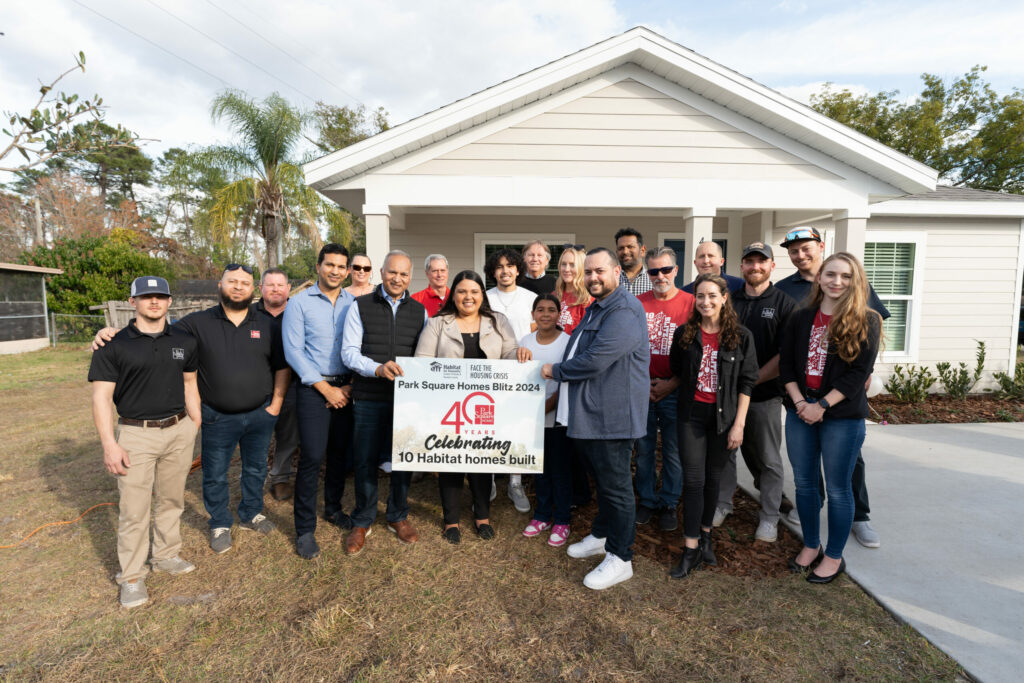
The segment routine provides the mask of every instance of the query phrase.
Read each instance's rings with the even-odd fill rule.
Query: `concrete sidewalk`
[[[958,661],[973,677],[988,682],[1024,680],[1024,486],[1024,424],[967,424],[963,425],[869,425],[864,449],[872,522],[882,539],[881,549],[865,549],[851,536],[844,552],[849,575],[891,611],[909,623],[942,650]],[[739,458],[739,485],[751,492],[751,477]],[[786,493],[793,500],[792,473],[783,449],[787,476]],[[822,516],[822,543],[826,542],[827,530]]]

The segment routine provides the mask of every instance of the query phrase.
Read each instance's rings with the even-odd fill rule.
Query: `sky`
[[[86,72],[69,75],[58,87],[84,96],[102,95],[110,122],[122,124],[149,140],[143,149],[154,157],[169,148],[229,141],[229,130],[210,121],[209,101],[224,88],[239,88],[260,99],[274,90],[305,109],[319,100],[336,105],[384,107],[395,125],[641,24],[738,72],[803,102],[826,81],[860,92],[898,90],[907,98],[920,91],[922,72],[955,78],[979,63],[988,67],[985,77],[1000,93],[1024,86],[1024,2],[873,1],[787,0],[697,2],[673,0],[415,0],[243,0],[35,0],[6,4],[0,24],[0,110],[26,112],[36,101],[39,85],[74,65],[73,55],[82,50],[87,57]]]

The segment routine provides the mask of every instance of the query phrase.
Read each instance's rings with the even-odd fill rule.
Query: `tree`
[[[279,264],[284,240],[290,230],[299,233],[319,249],[321,243],[320,222],[327,223],[328,229],[350,234],[350,221],[348,216],[307,186],[301,168],[293,158],[303,137],[309,116],[291,107],[280,94],[274,93],[258,103],[239,91],[228,90],[218,95],[212,103],[211,112],[214,122],[227,121],[239,140],[233,145],[208,147],[189,155],[188,162],[196,169],[220,169],[230,181],[216,193],[210,216],[214,236],[225,245],[236,231],[258,230],[266,249],[266,265],[270,268]],[[260,266],[263,255],[254,253]]]
[[[307,138],[324,153],[329,153],[348,146],[389,129],[386,112],[381,106],[371,113],[367,112],[365,106],[361,105],[355,109],[343,106],[330,105],[318,100],[312,114],[317,133],[317,138]]]
[[[85,54],[81,52],[75,57],[75,66],[60,74],[49,84],[41,85],[39,99],[27,114],[4,112],[10,126],[1,130],[11,140],[0,152],[0,171],[17,172],[32,168],[63,155],[133,146],[138,138],[131,132],[121,127],[101,129],[103,118],[102,99],[97,95],[91,100],[81,100],[77,94],[55,93],[54,88],[60,81],[73,72],[85,69]],[[19,163],[13,156],[16,151],[22,157]]]
[[[149,186],[152,179],[153,161],[137,147],[120,146],[106,149],[98,149],[68,156],[67,165],[75,170],[81,176],[99,189],[101,202],[106,206],[116,209],[125,201],[137,202],[135,191],[135,185]],[[100,121],[96,126],[99,133],[110,136],[116,134],[116,129]],[[78,128],[86,124],[79,124]]]
[[[986,67],[976,65],[969,72],[947,84],[938,76],[923,73],[924,88],[919,96],[908,103],[897,98],[898,90],[856,96],[847,89],[837,90],[828,82],[819,93],[810,96],[810,104],[814,109],[937,170],[945,183],[980,189],[1024,193],[1024,90],[1017,89],[1001,98],[981,76]]]

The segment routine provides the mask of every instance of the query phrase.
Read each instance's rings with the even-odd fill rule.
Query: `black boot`
[[[701,556],[704,563],[713,566],[717,566],[717,560],[714,552],[712,540],[712,531],[704,531],[702,528],[700,535],[699,548],[701,552]]]
[[[684,548],[684,551],[677,564],[672,567],[670,571],[670,577],[679,579],[684,578],[692,572],[700,568],[702,563],[701,560],[701,551],[700,547],[694,548]]]

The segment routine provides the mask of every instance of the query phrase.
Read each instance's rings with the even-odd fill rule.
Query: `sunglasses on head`
[[[585,250],[585,245],[581,244],[564,243],[562,246],[563,250],[573,249],[580,251]]]
[[[350,270],[357,272],[364,272],[368,273],[371,272],[372,266],[368,265],[364,266],[360,265],[352,265]]]
[[[821,239],[818,234],[809,228],[798,228],[787,233],[783,242],[789,242],[801,240],[808,240],[808,239],[817,241]]]
[[[225,272],[241,269],[248,274],[253,275],[253,268],[247,265],[235,263],[230,263],[225,266],[224,271]]]
[[[655,277],[661,274],[669,275],[677,266],[665,266],[667,267],[653,268],[649,268],[647,271],[650,277]]]

